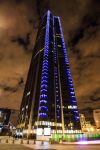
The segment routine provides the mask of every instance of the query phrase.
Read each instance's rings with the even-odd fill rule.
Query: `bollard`
[[[51,144],[51,138],[49,138],[49,144]]]
[[[29,144],[29,140],[27,140],[27,144]]]
[[[56,139],[55,138],[55,134],[52,134],[52,140]]]
[[[41,143],[43,146],[44,142],[43,139]]]
[[[5,143],[8,143],[8,139],[6,139]]]
[[[15,142],[14,138],[12,141],[12,144],[16,143]]]
[[[75,134],[75,142],[79,141],[78,140],[78,136],[79,135]]]
[[[21,139],[20,142],[20,144],[23,144],[23,139]]]
[[[35,138],[33,144],[36,144]]]

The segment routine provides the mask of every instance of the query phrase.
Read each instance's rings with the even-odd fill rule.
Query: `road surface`
[[[0,144],[0,150],[37,150],[35,149],[40,150],[100,150],[100,145],[57,145],[59,144],[55,145],[43,145],[39,144],[31,145],[26,145],[12,144]]]

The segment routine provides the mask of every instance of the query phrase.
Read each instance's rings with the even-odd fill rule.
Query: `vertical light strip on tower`
[[[60,103],[59,90],[59,83],[58,74],[57,61],[57,52],[55,44],[55,36],[54,23],[54,17],[53,19],[53,23],[54,37],[54,64],[55,64],[54,68],[55,82],[55,87],[56,91],[55,89],[56,94],[55,92],[56,98],[56,117],[58,122],[62,120],[60,120],[61,118],[61,107]]]
[[[48,101],[48,62],[49,48],[49,25],[50,15],[50,11],[48,11],[47,16],[46,32],[45,36],[45,40],[44,53],[43,60],[42,73],[41,80],[40,95],[40,99],[39,114],[39,118],[47,118],[48,116],[48,105],[47,107],[48,103],[47,105]]]
[[[68,79],[68,83],[69,91],[70,91],[71,101],[73,105],[69,106],[68,110],[69,109],[74,109],[74,111],[73,111],[75,115],[75,120],[79,120],[79,115],[78,114],[76,100],[73,86],[72,79],[69,66],[69,61],[68,60],[66,48],[65,44],[62,30],[61,26],[60,17],[58,17],[58,18],[60,29],[61,36],[63,48],[64,56],[66,67],[66,75]]]

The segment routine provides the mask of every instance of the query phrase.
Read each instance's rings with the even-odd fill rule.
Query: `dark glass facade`
[[[60,19],[61,18],[53,16],[49,10],[44,16],[40,24],[38,31],[35,45],[30,66],[26,83],[22,101],[18,121],[18,126],[22,128],[34,128],[34,129],[41,128],[48,128],[48,127],[55,131],[55,130],[61,133],[62,133],[62,129],[64,133],[68,130],[81,130],[80,125],[79,113],[78,112],[76,99],[73,86],[72,77],[70,71],[69,63],[65,45]]]
[[[11,113],[11,110],[9,109],[4,108],[0,108],[0,125],[8,125]]]

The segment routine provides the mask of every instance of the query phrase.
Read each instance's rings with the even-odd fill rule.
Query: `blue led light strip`
[[[44,54],[43,59],[42,72],[41,81],[40,94],[40,98],[39,113],[39,118],[47,118],[48,116],[48,105],[47,107],[48,96],[47,91],[48,93],[48,62],[49,48],[49,29],[50,15],[50,11],[48,11],[47,14],[47,19],[46,28],[45,39]]]
[[[71,99],[72,104],[74,99],[74,103],[76,101],[75,97],[74,88],[73,87],[71,73],[70,72],[68,59],[67,54],[66,48],[65,44],[62,30],[61,25],[60,19],[58,16],[58,18],[60,29],[61,36],[63,49],[65,62],[66,66],[66,74],[68,81],[69,88],[70,94],[72,101]],[[78,114],[76,115],[75,113],[75,117],[77,117],[74,119],[78,120],[79,119],[79,115]],[[73,88],[73,93],[72,91]]]
[[[61,36],[63,48],[64,56],[66,67],[66,74],[68,81],[69,85],[68,83],[69,87],[70,95],[72,96],[75,95],[74,91],[73,92],[74,94],[70,93],[72,92],[70,89],[71,88],[73,88],[72,79],[69,67],[68,63],[69,64],[67,55],[66,48],[65,44],[62,30],[61,25],[60,18],[58,17],[59,24],[60,28]]]

